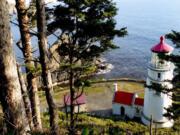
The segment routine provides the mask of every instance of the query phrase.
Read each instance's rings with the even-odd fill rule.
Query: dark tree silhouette
[[[47,103],[49,108],[50,120],[51,134],[53,135],[57,135],[59,134],[58,127],[58,115],[57,110],[53,97],[52,98],[53,92],[53,87],[52,82],[51,73],[49,69],[49,53],[47,44],[46,27],[45,5],[44,0],[36,0],[37,18],[37,22],[38,38],[39,46],[40,58],[40,62],[42,70],[42,78],[45,92],[46,96]]]
[[[60,63],[62,69],[67,72],[69,81],[69,86],[71,102],[70,109],[70,117],[69,134],[74,135],[76,127],[75,126],[76,118],[77,118],[74,114],[74,107],[73,102],[83,93],[83,89],[88,83],[87,79],[81,77],[96,70],[96,68],[94,65],[94,59],[99,56],[104,52],[110,49],[116,48],[112,40],[116,37],[114,36],[121,37],[127,34],[126,28],[116,29],[115,27],[116,23],[113,18],[116,14],[117,10],[114,3],[110,0],[95,0],[91,1],[85,0],[57,0],[61,3],[53,9],[48,9],[48,13],[50,20],[49,19],[48,29],[49,33],[53,34],[58,38],[60,45],[58,51],[61,57],[64,58]]]
[[[162,58],[170,61],[174,63],[176,68],[175,69],[174,73],[174,77],[172,81],[173,85],[173,89],[172,89],[168,91],[173,93],[172,100],[173,98],[173,104],[170,108],[166,109],[169,111],[167,112],[169,113],[165,114],[168,118],[169,117],[176,119],[179,118],[180,120],[180,55],[179,53],[180,49],[179,51],[180,45],[180,32],[173,31],[165,36],[167,37],[165,38],[169,39],[176,45],[177,53],[175,53],[169,56],[162,56]]]

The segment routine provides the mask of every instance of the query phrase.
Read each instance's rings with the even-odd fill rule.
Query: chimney
[[[134,93],[132,103],[133,106],[135,102],[135,100],[138,96],[138,94],[136,93]]]
[[[113,90],[114,90],[112,102],[114,101],[115,95],[118,90],[118,87],[117,83],[114,83],[113,86],[114,86]]]
[[[114,83],[114,92],[117,92],[118,90],[118,84],[116,83]]]

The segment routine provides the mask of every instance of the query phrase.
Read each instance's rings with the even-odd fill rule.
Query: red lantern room
[[[152,52],[161,53],[168,53],[173,51],[173,47],[172,47],[165,42],[164,39],[165,41],[164,36],[161,36],[160,39],[160,43],[152,47],[151,50]]]
[[[160,42],[151,48],[152,54],[151,62],[150,66],[154,68],[159,68],[157,69],[162,68],[160,69],[168,68],[169,70],[170,66],[170,62],[160,59],[159,58],[159,53],[164,53],[168,55],[173,51],[173,47],[172,47],[165,42],[164,40],[165,40],[163,36],[160,37]]]

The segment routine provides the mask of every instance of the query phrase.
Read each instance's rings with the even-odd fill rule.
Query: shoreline
[[[110,82],[117,82],[121,81],[128,82],[132,82],[145,84],[146,81],[145,80],[130,78],[113,78],[111,79],[103,79],[99,80],[89,81],[93,84],[101,83]],[[68,81],[63,81],[59,82],[53,83],[53,87],[63,85],[67,85],[68,83]]]
[[[93,81],[90,83],[98,83],[111,82],[116,82],[120,81],[131,82],[141,83],[145,83],[146,81],[142,79],[128,78],[114,78],[110,79],[105,79]]]

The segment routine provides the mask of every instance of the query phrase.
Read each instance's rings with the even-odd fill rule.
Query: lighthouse
[[[150,125],[151,119],[153,124],[160,128],[163,127],[172,127],[174,122],[173,121],[172,119],[165,118],[163,114],[167,113],[165,108],[167,108],[172,105],[171,94],[172,93],[166,94],[162,93],[152,89],[153,88],[146,87],[145,90],[144,102],[144,106],[142,116],[141,118],[143,123],[146,125]],[[159,58],[159,54],[162,54],[169,55],[172,53],[173,49],[173,47],[172,47],[166,43],[164,37],[160,37],[160,42],[156,45],[151,48],[152,54],[151,60],[148,66],[148,74],[147,78],[146,83],[147,86],[151,86],[154,83],[159,84],[164,87],[169,88],[169,89],[172,88],[172,84],[168,80],[172,80],[173,76],[173,72],[174,66],[171,62],[164,60],[163,60]]]

